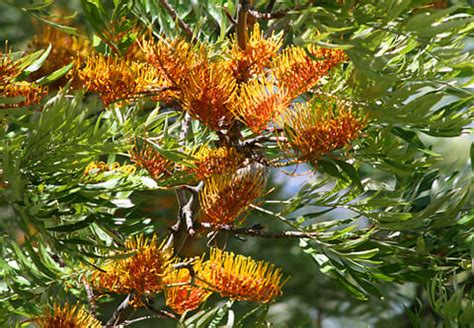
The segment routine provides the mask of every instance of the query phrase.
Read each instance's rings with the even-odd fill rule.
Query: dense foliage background
[[[275,304],[259,305],[249,302],[227,302],[213,295],[196,315],[188,314],[183,322],[188,325],[266,326],[268,321],[277,327],[413,327],[470,327],[474,321],[474,218],[471,175],[472,171],[473,29],[472,4],[467,1],[388,0],[378,1],[276,1],[256,1],[251,8],[264,34],[282,33],[284,45],[315,46],[343,49],[350,60],[332,71],[305,98],[324,93],[349,103],[367,116],[367,126],[351,145],[323,156],[317,163],[270,169],[269,193],[248,216],[244,226],[262,225],[267,231],[276,232],[288,229],[314,233],[312,238],[287,238],[269,239],[248,235],[241,239],[223,231],[216,239],[230,250],[274,263],[290,278]],[[39,75],[55,45],[33,50],[31,41],[37,26],[48,25],[67,33],[88,36],[97,52],[124,54],[137,37],[137,25],[143,32],[151,28],[155,36],[189,37],[178,21],[190,28],[195,39],[208,43],[216,53],[228,45],[238,5],[235,1],[164,1],[130,0],[36,1],[4,0],[0,2],[0,43],[7,41],[15,58],[24,58],[26,69],[20,79],[49,85],[49,95],[35,106],[8,108],[13,100],[0,94],[0,182],[0,228],[2,233],[0,267],[0,320],[4,326],[27,325],[26,320],[42,313],[44,306],[66,301],[88,305],[87,289],[83,281],[92,264],[100,265],[127,236],[141,233],[165,236],[178,215],[178,204],[173,190],[161,190],[145,169],[132,174],[116,171],[86,180],[83,172],[91,161],[127,163],[132,138],[166,134],[161,151],[169,160],[183,164],[188,158],[182,154],[183,143],[177,143],[182,113],[148,100],[106,109],[100,99],[93,94],[54,87],[72,67],[68,64],[52,74]],[[191,133],[185,144],[191,148],[216,139],[215,135],[194,120]],[[124,297],[111,296],[97,299],[99,320],[107,321]],[[179,254],[184,257],[197,256],[206,251],[207,237],[189,238]],[[177,326],[173,319],[152,319],[131,324],[136,328],[160,325]],[[276,143],[264,143],[266,156],[275,156]],[[131,318],[143,317],[147,310],[138,310]],[[179,18],[172,16],[165,4],[175,9]]]

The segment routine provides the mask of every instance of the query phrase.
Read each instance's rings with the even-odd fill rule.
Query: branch
[[[227,225],[222,225],[218,227],[214,227],[210,225],[205,223],[201,223],[201,227],[207,230],[212,229],[218,231],[226,231],[231,233],[237,236],[241,236],[243,235],[253,237],[258,237],[271,239],[294,238],[316,238],[320,235],[319,231],[291,231],[273,232],[265,231],[265,229],[262,225],[258,224],[252,227],[248,228],[239,228]]]
[[[151,300],[146,299],[142,301],[144,302],[143,303],[147,309],[154,313],[158,316],[162,318],[166,318],[177,319],[175,315],[169,312],[163,310],[159,310],[154,307],[150,301]]]
[[[237,26],[236,28],[237,40],[239,47],[243,50],[245,50],[247,46],[247,37],[248,39],[247,30],[247,20],[248,12],[253,4],[253,0],[239,0],[238,10],[237,15]]]
[[[166,10],[170,15],[174,21],[177,21],[179,26],[180,26],[190,39],[193,39],[193,33],[191,29],[179,16],[175,9],[169,4],[167,0],[160,0],[160,2]]]
[[[134,297],[134,293],[132,291],[117,308],[112,315],[112,317],[107,321],[106,325],[109,326],[116,326],[124,322],[130,315],[133,311],[133,307],[130,306],[130,300]]]
[[[89,312],[94,316],[96,316],[96,310],[97,308],[94,295],[93,293],[93,289],[91,287],[88,283],[85,277],[83,278],[83,282],[87,297],[89,305]]]

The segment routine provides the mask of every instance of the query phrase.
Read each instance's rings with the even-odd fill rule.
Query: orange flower
[[[142,295],[159,293],[164,287],[164,277],[170,272],[173,262],[173,250],[170,248],[164,248],[164,243],[157,245],[156,235],[149,239],[141,235],[137,237],[131,237],[125,243],[125,247],[128,251],[122,255],[129,255],[131,256],[120,259],[109,261],[102,269],[106,272],[96,271],[93,275],[93,282],[97,288],[120,294],[127,294],[134,291],[136,304],[140,305]]]
[[[5,52],[0,51],[0,85],[7,84],[9,80],[10,80],[17,76],[20,72],[17,62],[13,62],[10,56],[10,52],[7,45],[6,44],[6,48]]]
[[[265,186],[266,179],[263,170],[252,166],[248,166],[235,172],[234,174],[228,174],[213,176],[206,180],[203,188],[199,194],[201,208],[205,215],[203,216],[202,221],[210,223],[216,226],[223,225],[240,224],[244,219],[236,220],[245,213],[253,202],[262,194]]]
[[[98,93],[106,106],[116,101],[127,100],[138,97],[144,93],[151,91],[162,86],[162,82],[159,78],[157,71],[151,66],[145,63],[127,61],[116,57],[106,57],[102,55],[89,56],[84,67],[79,70],[77,74],[79,80],[86,89]]]
[[[236,83],[232,73],[223,62],[211,62],[204,60],[191,69],[180,87],[181,95],[180,100],[184,109],[192,116],[213,130],[219,130],[227,128],[232,124],[233,116],[230,107],[235,96],[236,87]]]
[[[238,83],[248,81],[253,76],[261,74],[270,64],[270,60],[276,56],[279,49],[282,45],[282,36],[275,37],[273,34],[269,39],[264,39],[263,34],[258,24],[254,24],[254,29],[247,42],[247,46],[245,50],[242,50],[238,45],[235,36],[230,47],[229,54],[231,59],[230,63],[235,77]]]
[[[187,311],[191,311],[199,307],[213,292],[192,284],[191,277],[187,269],[179,269],[166,276],[165,280],[167,285],[170,285],[165,288],[166,305],[178,314],[182,314]],[[193,265],[194,272],[200,272],[202,269],[202,260],[198,259]]]
[[[262,81],[257,80],[254,80],[242,85],[239,95],[235,102],[235,107],[232,108],[234,114],[252,130],[256,134],[261,133],[275,117],[275,116],[280,114],[288,105],[286,94],[284,89],[277,90],[272,83],[266,80]]]
[[[292,99],[307,91],[317,83],[321,77],[325,76],[332,67],[346,60],[346,56],[342,50],[320,48],[310,45],[306,50],[293,46],[286,49],[273,61],[272,70],[279,84],[279,87],[285,88]]]
[[[163,156],[150,145],[150,144],[146,144],[140,151],[136,146],[129,152],[131,161],[135,163],[140,167],[145,168],[149,173],[153,179],[158,179],[163,176],[168,176],[172,174],[174,163]]]
[[[73,307],[71,307],[67,304],[62,307],[56,304],[55,303],[53,312],[47,309],[43,315],[33,319],[33,323],[40,328],[82,328],[86,327],[91,328],[101,328],[102,324],[82,307],[77,304]]]
[[[0,103],[0,108],[13,108],[26,106],[30,106],[34,104],[39,103],[48,92],[48,88],[34,83],[14,81],[14,80],[22,71],[18,61],[14,61],[11,59],[9,50],[7,46],[5,53],[0,52],[0,93],[2,98],[18,98],[15,103]]]
[[[163,39],[156,43],[143,41],[145,50],[148,54],[148,60],[164,77],[164,86],[168,90],[155,98],[164,100],[175,99],[179,101],[183,108],[194,118],[199,120],[213,130],[218,130],[228,128],[233,118],[232,114],[229,108],[235,94],[236,84],[231,70],[224,61],[210,61],[206,49],[203,45],[199,46],[194,46],[180,39],[172,40]]]
[[[307,104],[297,104],[293,110],[287,110],[282,117],[283,125],[289,142],[292,147],[299,152],[302,159],[313,162],[321,158],[321,156],[333,150],[347,145],[356,138],[364,126],[364,119],[358,117],[348,108],[341,103],[329,100],[324,103],[318,104],[305,103]]]
[[[157,42],[143,38],[141,42],[143,50],[146,54],[147,61],[156,69],[163,78],[163,88],[167,90],[160,93],[154,98],[157,100],[167,100],[180,98],[180,87],[185,79],[189,78],[189,71],[205,56],[204,47],[196,47],[184,40],[180,39],[171,40],[163,38]]]
[[[7,108],[29,106],[40,102],[47,93],[49,88],[34,83],[24,82],[13,82],[6,84],[0,84],[0,94],[2,94],[2,97],[9,98],[20,98],[18,102],[10,104],[0,104],[0,108]]]
[[[209,261],[205,262],[205,269],[198,274],[199,278],[206,282],[211,289],[218,293],[223,297],[228,297],[232,299],[250,301],[261,303],[269,303],[277,297],[281,295],[283,286],[286,281],[282,281],[282,275],[281,270],[274,267],[274,265],[261,261],[256,261],[251,258],[229,252],[225,252],[217,248],[212,248]]]
[[[243,155],[237,152],[235,148],[222,147],[215,149],[210,148],[205,146],[200,149],[195,156],[196,161],[192,163],[197,166],[193,170],[199,180],[203,180],[214,175],[218,175],[226,173],[235,172],[242,164],[245,159]]]
[[[32,73],[32,78],[38,78],[49,74],[75,61],[78,67],[78,63],[86,59],[93,51],[88,39],[84,37],[68,34],[49,25],[45,25],[41,27],[39,34],[34,36],[29,46],[33,49],[46,49],[51,43],[52,49],[47,59],[38,71]],[[73,70],[68,75],[74,76]]]

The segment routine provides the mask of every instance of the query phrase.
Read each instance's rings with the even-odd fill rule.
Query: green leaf
[[[72,67],[73,67],[74,63],[71,63],[61,68],[56,70],[47,76],[41,78],[36,81],[36,83],[43,85],[45,85],[55,81],[61,78],[66,75]]]

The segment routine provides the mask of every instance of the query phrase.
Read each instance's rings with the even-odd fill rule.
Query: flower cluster
[[[23,68],[18,61],[13,61],[8,50],[3,53],[0,50],[0,94],[5,98],[12,98],[11,103],[1,103],[0,108],[11,108],[29,106],[39,103],[48,92],[48,88],[32,82],[18,81],[15,79],[22,73]]]
[[[164,77],[162,88],[165,92],[161,99],[173,99],[179,102],[187,112],[213,130],[221,130],[230,129],[236,120],[240,120],[256,134],[260,133],[289,105],[290,101],[310,88],[334,66],[347,59],[342,51],[309,47],[307,52],[303,48],[291,47],[278,54],[282,42],[281,38],[273,36],[266,40],[257,24],[245,49],[240,49],[234,40],[224,56],[215,58],[205,46],[193,46],[181,40],[170,41],[165,39],[156,42],[144,42],[148,60]]]
[[[225,225],[238,225],[244,220],[243,216],[254,201],[263,194],[266,181],[265,172],[260,168],[255,165],[240,169],[231,174],[226,174],[214,176],[206,180],[203,188],[198,195],[203,213],[201,221],[210,223],[214,226]]]
[[[105,272],[99,271],[94,272],[92,279],[94,285],[97,289],[120,294],[136,293],[132,303],[137,306],[143,305],[141,296],[152,296],[163,291],[165,295],[166,305],[176,313],[179,314],[196,309],[214,292],[218,293],[222,296],[237,300],[244,300],[262,303],[267,303],[272,301],[281,294],[283,285],[281,270],[268,263],[260,261],[255,261],[251,258],[214,248],[211,249],[209,260],[204,261],[204,257],[186,261],[186,265],[180,265],[179,259],[172,256],[172,249],[166,249],[162,243],[159,247],[154,236],[151,240],[142,236],[127,240],[126,246],[131,255],[125,258],[123,253],[120,258],[108,261],[102,268]]]
[[[306,49],[293,46],[286,49],[278,56],[272,64],[272,71],[278,83],[278,87],[287,90],[290,99],[293,99],[312,88],[323,76],[327,75],[330,69],[340,63],[346,60],[346,54],[341,50],[319,48],[311,45]]]
[[[126,252],[120,255],[130,255],[117,260],[111,260],[103,267],[103,271],[95,271],[93,278],[93,283],[99,289],[115,293],[122,294],[135,293],[135,304],[141,304],[141,296],[151,294],[155,294],[163,290],[165,282],[164,278],[171,270],[173,261],[172,256],[174,251],[170,248],[165,248],[164,242],[160,245],[157,244],[156,236],[149,238],[142,236],[132,237],[125,242]]]
[[[277,56],[278,51],[282,45],[282,37],[273,35],[269,38],[265,39],[261,30],[258,24],[255,24],[252,32],[249,38],[245,49],[241,49],[234,37],[228,50],[230,59],[229,65],[231,68],[238,83],[244,82],[249,80],[254,76],[262,74],[269,65],[272,59]]]
[[[29,45],[31,49],[46,49],[51,43],[52,47],[47,59],[43,64],[38,71],[34,72],[32,76],[36,78],[48,75],[61,68],[71,63],[76,63],[76,66],[86,60],[86,59],[93,51],[93,50],[88,39],[82,36],[68,34],[49,25],[43,25],[41,28],[39,33],[35,35]],[[75,67],[68,75],[73,77],[77,67]]]
[[[55,303],[53,311],[45,308],[44,314],[33,319],[33,323],[39,328],[82,328],[86,327],[91,328],[98,328],[102,327],[102,324],[82,307],[83,306],[76,305],[72,307],[68,304],[61,306]]]
[[[358,117],[345,104],[325,99],[325,101],[319,104],[314,102],[296,105],[293,109],[287,111],[283,114],[282,122],[286,135],[291,146],[298,152],[301,159],[311,162],[316,162],[323,155],[333,150],[346,146],[357,137],[359,133],[365,125],[364,118]]]
[[[261,261],[256,261],[251,258],[229,252],[225,252],[217,248],[212,248],[209,261],[205,263],[206,267],[200,273],[201,277],[213,291],[217,292],[222,296],[237,300],[243,300],[261,303],[266,303],[270,302],[281,295],[283,284],[281,270],[274,267],[274,265]]]
[[[204,180],[213,176],[218,175],[235,172],[239,168],[241,167],[245,159],[246,158],[233,147],[227,147],[211,148],[207,146],[202,146],[194,156],[196,159],[193,163],[195,167],[192,171],[199,180]]]
[[[77,71],[77,78],[85,89],[99,94],[105,106],[118,101],[125,101],[138,98],[142,96],[147,92],[153,89],[153,85],[160,85],[159,76],[154,68],[146,63],[132,62],[116,57],[108,57],[101,55],[95,55],[87,58],[83,67]]]
[[[165,277],[166,286],[165,289],[165,293],[166,305],[178,314],[183,314],[184,312],[193,310],[199,307],[212,293],[209,289],[207,289],[198,281],[194,281],[188,269],[182,268],[174,271]],[[203,269],[203,260],[201,258],[194,261],[192,265],[194,272],[201,272]]]
[[[143,168],[147,170],[153,179],[157,179],[163,176],[169,176],[172,172],[174,165],[171,161],[166,158],[153,148],[150,144],[146,144],[140,149],[136,146],[129,152],[131,161],[133,161],[138,166]]]

